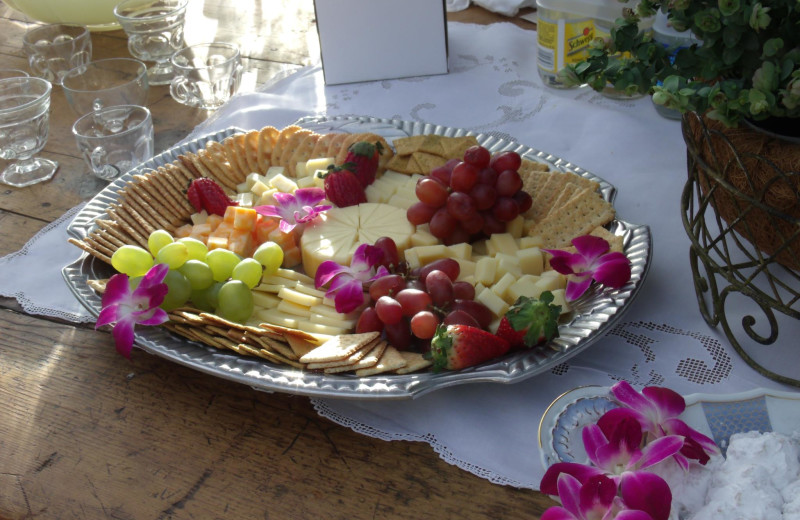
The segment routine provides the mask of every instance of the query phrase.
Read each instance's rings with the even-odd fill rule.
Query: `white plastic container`
[[[546,85],[557,88],[568,88],[558,79],[558,72],[568,65],[579,63],[588,57],[588,48],[591,41],[596,38],[610,38],[610,31],[616,19],[621,17],[624,5],[617,0],[537,0],[537,37],[538,43],[537,66],[540,77]],[[652,23],[651,18],[640,23],[640,29],[647,31]]]

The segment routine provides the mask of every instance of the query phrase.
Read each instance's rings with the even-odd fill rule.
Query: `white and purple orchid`
[[[322,262],[315,273],[315,285],[318,289],[328,285],[326,297],[333,298],[337,312],[345,314],[353,311],[364,303],[364,291],[363,284],[390,274],[387,268],[381,265],[384,253],[380,248],[367,244],[361,244],[354,253],[349,266],[344,266],[330,260]]]
[[[563,250],[545,249],[552,257],[550,261],[551,267],[558,272],[567,276],[567,283],[565,296],[568,301],[574,301],[584,294],[593,281],[615,289],[621,287],[630,280],[631,274],[630,260],[621,252],[609,252],[610,247],[608,242],[603,238],[591,235],[584,235],[575,238],[571,241],[577,252],[575,253]]]
[[[638,520],[667,520],[670,514],[672,495],[668,484],[650,469],[672,456],[685,470],[689,468],[689,458],[705,464],[718,449],[712,440],[691,428],[677,417],[685,410],[685,401],[680,395],[669,389],[657,387],[645,387],[640,394],[629,383],[622,381],[612,386],[611,393],[621,406],[605,413],[596,423],[585,426],[582,432],[583,442],[590,464],[564,462],[550,465],[540,483],[541,492],[560,497],[563,507],[549,508],[541,518],[545,520],[608,520],[615,519]]]
[[[159,325],[169,320],[167,313],[160,306],[169,290],[167,285],[163,281],[169,269],[166,264],[156,264],[147,271],[136,288],[132,290],[130,286],[129,277],[124,274],[116,274],[109,279],[101,303],[102,307],[96,323],[95,328],[114,323],[112,332],[115,342],[116,350],[125,357],[129,359],[134,340],[134,325]]]
[[[332,205],[319,205],[325,198],[325,192],[320,188],[298,188],[293,194],[278,192],[272,196],[279,205],[262,205],[254,208],[259,214],[269,217],[277,217],[281,219],[279,226],[280,232],[289,233],[297,226],[313,220],[322,212],[332,208]]]
[[[557,492],[563,506],[551,507],[541,516],[541,520],[656,520],[647,511],[631,507],[629,503],[640,503],[639,499],[635,494],[639,488],[635,486],[625,486],[621,496],[616,482],[603,475],[597,475],[589,478],[583,483],[570,474],[561,473],[557,481]]]

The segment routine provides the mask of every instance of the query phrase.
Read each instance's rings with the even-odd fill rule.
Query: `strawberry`
[[[539,300],[522,296],[513,304],[502,318],[495,335],[509,342],[511,349],[529,348],[558,336],[558,325],[557,321],[561,311],[561,305],[552,305],[553,293],[546,291],[541,294]]]
[[[383,152],[383,145],[379,142],[375,143],[364,141],[360,141],[351,145],[348,150],[343,166],[352,171],[361,183],[364,188],[373,183],[376,177],[380,156]]]
[[[509,350],[510,346],[507,341],[479,328],[467,325],[440,325],[431,341],[430,352],[429,354],[433,362],[433,370],[437,372],[443,370],[457,370],[482,363],[493,358],[503,355]]]
[[[224,216],[226,207],[239,204],[230,200],[223,190],[213,179],[205,178],[195,178],[190,183],[186,192],[187,198],[190,203],[197,212],[204,210],[209,214],[215,214],[220,216]]]
[[[338,167],[332,166],[324,176],[324,190],[328,200],[338,207],[343,207],[355,205],[366,202],[366,197],[364,189],[358,179],[352,171]]]

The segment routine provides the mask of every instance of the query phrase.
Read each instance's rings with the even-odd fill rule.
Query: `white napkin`
[[[81,256],[81,250],[67,243],[66,229],[68,225],[84,204],[79,204],[42,229],[20,250],[0,259],[0,295],[15,298],[25,311],[32,314],[55,317],[75,322],[89,322],[95,320],[77,300],[68,288],[61,275],[62,268]]]
[[[535,0],[472,0],[475,4],[483,7],[488,10],[508,16],[515,16],[519,11],[519,9],[526,7],[535,7],[536,3]]]

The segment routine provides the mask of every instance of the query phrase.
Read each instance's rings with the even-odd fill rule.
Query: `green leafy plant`
[[[758,122],[771,117],[800,118],[800,0],[776,0],[763,3],[750,0],[672,0],[668,2],[657,0],[640,0],[634,8],[624,8],[622,18],[617,19],[608,41],[599,39],[592,42],[588,58],[561,71],[561,80],[570,85],[588,84],[597,91],[607,88],[609,84],[628,95],[651,94],[655,103],[683,112],[694,111],[730,126],[736,126],[743,118]],[[700,43],[681,49],[673,56],[673,51],[654,41],[650,32],[638,30],[641,19],[655,15],[659,9],[666,14],[671,25],[678,31],[691,31]]]

